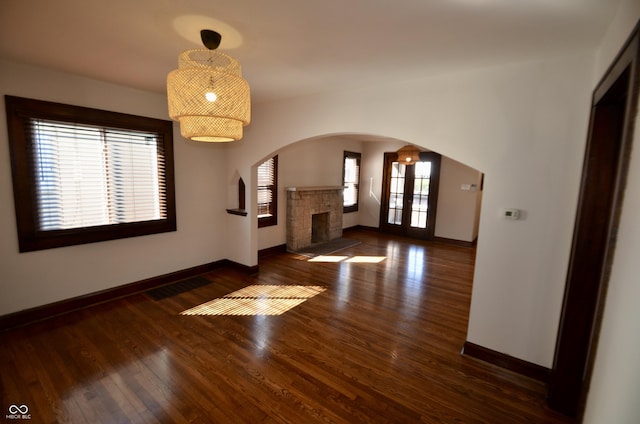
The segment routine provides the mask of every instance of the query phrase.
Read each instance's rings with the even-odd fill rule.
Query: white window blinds
[[[258,218],[270,217],[274,215],[274,195],[276,172],[276,162],[275,158],[270,158],[258,167],[257,176],[257,200]]]
[[[343,180],[344,187],[343,204],[345,207],[350,206],[355,206],[358,202],[359,167],[358,159],[353,157],[345,157],[344,162],[344,182]]]
[[[57,230],[155,220],[166,218],[164,156],[158,134],[114,129],[37,119],[29,120],[33,143],[34,172],[36,177],[38,229],[42,231]]]
[[[361,153],[344,151],[343,184],[343,213],[354,212],[358,210],[359,185]]]

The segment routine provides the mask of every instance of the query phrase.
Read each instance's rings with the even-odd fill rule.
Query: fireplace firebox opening
[[[322,242],[329,241],[329,212],[322,213],[312,214],[312,236],[311,243],[318,243]]]

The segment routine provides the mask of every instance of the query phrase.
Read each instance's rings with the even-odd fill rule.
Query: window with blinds
[[[343,182],[344,189],[343,194],[343,212],[345,213],[358,211],[359,188],[360,168],[361,154],[359,153],[344,151]]]
[[[20,251],[28,251],[170,231],[175,231],[175,200],[173,183],[172,122],[79,107],[6,96],[8,117]]]
[[[278,157],[274,156],[258,166],[257,175],[257,205],[258,227],[277,225],[277,177]]]
[[[158,155],[158,135],[151,133],[116,130],[34,119],[30,121],[33,140],[38,206],[38,230],[44,231],[153,220],[166,217],[166,206],[163,195],[165,191],[163,154]]]

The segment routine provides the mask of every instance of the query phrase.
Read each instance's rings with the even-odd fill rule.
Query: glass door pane
[[[402,217],[404,206],[404,190],[406,174],[406,165],[398,162],[393,162],[391,171],[390,188],[389,202],[387,224],[402,225]]]
[[[410,226],[416,228],[427,228],[429,189],[431,178],[431,162],[416,162],[414,166],[414,179],[411,208],[411,219]]]

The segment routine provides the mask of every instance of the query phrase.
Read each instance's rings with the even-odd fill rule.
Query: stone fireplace
[[[337,239],[342,237],[343,199],[343,186],[324,186],[322,187],[297,187],[287,188],[287,222],[286,226],[287,244],[287,249],[291,251],[297,251],[315,244]]]

